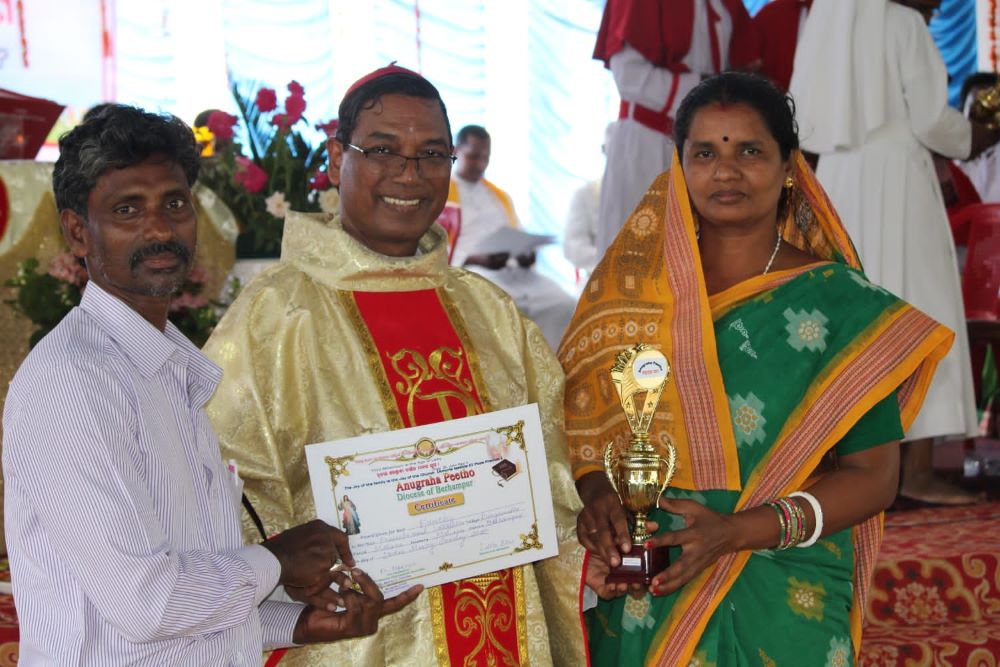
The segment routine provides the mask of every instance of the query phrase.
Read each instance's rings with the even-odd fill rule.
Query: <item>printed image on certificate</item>
[[[347,532],[357,565],[375,580],[388,598],[418,583],[429,587],[551,557],[558,553],[546,458],[537,404],[433,424],[306,446],[306,455],[318,518]]]

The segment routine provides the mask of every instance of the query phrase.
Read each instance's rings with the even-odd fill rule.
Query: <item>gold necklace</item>
[[[763,271],[762,275],[766,275],[770,270],[780,248],[782,240],[780,234],[778,234],[776,243],[773,251],[768,262],[765,267]]]

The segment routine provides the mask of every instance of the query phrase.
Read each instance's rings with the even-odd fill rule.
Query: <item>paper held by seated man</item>
[[[537,404],[532,404],[460,419],[306,446],[306,457],[318,517],[348,532],[353,554],[359,566],[374,579],[389,597],[417,584],[431,587],[559,555],[545,450]]]
[[[521,229],[504,225],[476,244],[475,252],[486,254],[499,253],[503,252],[515,256],[529,253],[535,251],[538,247],[554,243],[556,239],[550,235],[535,234],[527,232]]]

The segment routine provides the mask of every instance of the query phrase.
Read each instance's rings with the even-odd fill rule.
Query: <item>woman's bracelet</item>
[[[824,524],[823,517],[823,510],[817,498],[813,495],[805,491],[798,491],[790,494],[789,498],[797,497],[805,499],[810,505],[813,510],[815,525],[812,535],[806,540],[796,545],[797,546],[803,548],[811,546],[817,542],[822,533]]]
[[[772,508],[777,515],[779,526],[779,540],[777,548],[780,550],[787,547],[782,547],[788,540],[789,542],[790,528],[789,522],[786,518],[785,509],[778,503],[774,501],[770,501],[765,503]]]

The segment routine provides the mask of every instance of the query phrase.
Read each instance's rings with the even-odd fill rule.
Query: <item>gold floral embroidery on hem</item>
[[[428,594],[430,606],[434,644],[439,667],[450,667],[451,663],[450,659],[446,634],[443,601],[443,596],[440,585],[428,589]]]
[[[507,665],[511,667],[530,664],[526,621],[527,615],[523,567],[517,567],[510,570],[485,574],[456,582],[455,604],[450,619],[446,619],[443,593],[439,585],[428,589],[434,638],[439,667],[447,667],[452,665],[448,647],[447,628],[450,622],[453,631],[468,639],[478,630],[480,635],[475,647],[462,658],[462,665],[470,667],[479,665],[477,658],[485,651],[487,665]],[[518,655],[513,655],[493,634],[494,628],[502,632],[510,631],[511,623],[515,623],[515,628]],[[459,619],[459,613],[471,607],[476,613],[474,617]],[[512,582],[513,601],[504,580],[509,577]]]
[[[530,659],[528,651],[527,632],[526,620],[527,612],[526,597],[524,587],[524,567],[532,567],[528,566],[517,567],[513,568],[516,614],[517,618],[516,625],[518,647],[522,665],[526,666],[530,665]]]

